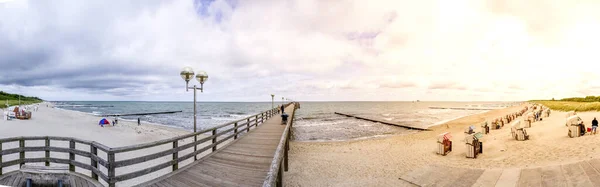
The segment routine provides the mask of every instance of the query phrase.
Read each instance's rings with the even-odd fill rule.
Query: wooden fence
[[[112,148],[96,142],[67,137],[40,136],[32,137],[19,137],[0,139],[0,175],[2,175],[2,168],[4,168],[16,165],[22,166],[26,163],[44,163],[47,167],[51,163],[68,164],[70,171],[75,172],[75,167],[82,168],[91,171],[91,177],[96,180],[101,179],[107,183],[110,187],[114,187],[116,183],[132,179],[169,167],[174,171],[179,168],[179,163],[192,157],[196,160],[197,155],[209,150],[216,151],[218,145],[232,138],[236,139],[244,133],[249,132],[252,127],[256,127],[280,112],[278,108],[274,108],[256,115],[201,131],[168,139],[147,143],[122,147]],[[127,159],[119,160],[115,159],[115,154],[120,153],[125,153],[165,145],[172,144],[172,148],[152,154]],[[173,155],[170,161],[128,173],[116,175],[115,169],[147,162],[159,158],[163,157]],[[39,158],[25,158],[25,152],[45,152],[45,157]],[[50,156],[50,152],[69,153],[69,159],[54,158]],[[51,141],[58,141],[69,142],[69,148],[54,146],[50,146]],[[26,146],[25,141],[45,141],[45,146]],[[2,143],[18,142],[18,148],[2,149]],[[289,136],[289,124],[284,134],[286,151],[285,150],[286,169],[287,171],[287,139]],[[9,161],[3,161],[3,156],[19,153],[19,158]],[[78,155],[90,159],[90,163],[77,162],[74,155]],[[184,145],[178,145],[179,141],[185,139],[194,137],[194,140]],[[185,155],[178,155],[180,151],[194,147],[194,151]],[[90,146],[89,151],[85,151],[75,148],[79,144]],[[205,133],[211,133],[211,135],[198,140],[197,137]],[[105,159],[97,155],[99,150],[107,155]],[[212,143],[198,149],[198,145],[210,141]],[[282,155],[277,154],[275,160],[280,163]],[[98,165],[103,166],[107,171],[106,173],[101,171]],[[277,153],[281,153],[281,145],[279,145]],[[292,103],[287,103],[286,107]]]
[[[284,171],[288,172],[288,160],[289,142],[291,135],[291,130],[294,122],[295,114],[295,109],[291,116],[290,120],[291,121],[287,124],[280,140],[280,142],[276,150],[274,158],[271,164],[270,169],[266,178],[263,184],[263,187],[270,187],[274,186],[281,187],[283,186],[283,177]],[[295,108],[297,109],[299,105],[296,103]]]

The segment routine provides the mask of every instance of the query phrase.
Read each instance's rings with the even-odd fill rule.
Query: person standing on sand
[[[594,118],[592,122],[592,132],[595,136],[596,132],[596,128],[598,127],[598,122],[596,118]]]
[[[137,121],[138,123],[138,127],[141,123],[140,122],[140,118],[138,117]]]

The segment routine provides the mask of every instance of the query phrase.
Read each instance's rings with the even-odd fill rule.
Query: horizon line
[[[483,101],[475,100],[471,101],[457,100],[394,100],[390,101],[382,100],[308,100],[304,101],[299,100],[295,101],[285,101],[288,102],[527,102],[531,100],[523,101]],[[129,101],[103,100],[70,100],[58,101],[60,100],[53,101],[49,101],[43,100],[46,102],[183,102],[181,103],[194,102],[192,101],[137,101],[133,100]],[[198,101],[196,102],[215,103],[241,103],[262,102],[273,102],[271,101]],[[272,101],[275,103],[281,103],[281,101]]]

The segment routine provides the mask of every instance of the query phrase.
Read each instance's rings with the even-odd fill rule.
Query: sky
[[[600,52],[600,1],[516,0],[288,0],[92,0],[88,1],[74,0],[0,0],[0,90],[40,97],[46,100],[173,101],[191,101],[193,93],[185,91],[185,83],[178,74],[186,65],[197,71],[207,71],[209,78],[198,97],[200,101],[270,101],[273,93],[277,102],[283,97],[301,101],[400,101],[423,100],[446,101],[514,101],[600,95]]]

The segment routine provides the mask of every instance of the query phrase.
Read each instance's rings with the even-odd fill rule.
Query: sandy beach
[[[108,125],[102,127],[97,124],[103,118],[81,112],[59,109],[48,107],[44,104],[39,105],[39,110],[32,113],[32,118],[29,120],[12,120],[8,121],[0,120],[0,138],[5,138],[23,136],[53,136],[72,137],[91,141],[95,141],[113,148],[150,142],[192,133],[183,129],[175,128],[142,122],[142,125],[138,126],[136,122],[120,120],[116,126]],[[170,156],[167,156],[147,162],[116,169],[117,175],[135,171],[142,169],[151,165],[156,165],[170,160]],[[171,148],[171,145],[157,147],[126,153],[117,154],[117,160],[121,160],[146,155]],[[148,175],[123,182],[117,183],[117,186],[130,186],[170,172],[171,168],[167,168]],[[27,153],[26,158],[39,157],[43,157],[43,151],[39,154],[31,153]],[[68,154],[56,153],[51,153],[52,157],[64,158],[68,158]],[[14,141],[13,143],[5,143],[3,148],[6,149],[18,146]],[[18,153],[13,155],[5,156],[4,161],[8,160],[17,159]],[[77,156],[76,159],[81,162],[88,163],[89,159]],[[16,166],[3,168],[4,172],[15,170]],[[86,174],[91,175],[89,171],[77,169],[77,171]],[[89,151],[89,147],[76,147],[82,150]],[[43,142],[28,142],[27,145],[39,143],[43,146]],[[186,154],[192,151],[189,149],[181,152],[180,154]],[[191,162],[189,160],[180,164],[181,167]],[[106,159],[106,154],[99,153],[99,156]],[[103,171],[106,172],[106,168],[99,168]],[[185,140],[180,142],[183,143],[191,140]],[[107,118],[111,122],[114,118]]]
[[[48,107],[44,104],[40,104],[38,112],[33,112],[31,120],[12,120],[8,121],[0,120],[0,138],[14,137],[19,136],[56,136],[73,137],[98,142],[111,147],[116,147],[144,143],[182,135],[190,132],[183,129],[174,128],[154,124],[144,123],[139,126],[134,122],[119,120],[118,125],[114,126],[110,125],[102,127],[97,124],[104,117],[100,117],[81,112],[59,109]],[[111,122],[114,118],[105,118]]]
[[[527,141],[516,141],[511,136],[510,127],[505,125],[501,130],[490,130],[490,134],[484,135],[483,142],[483,153],[476,159],[465,158],[464,129],[470,125],[478,124],[486,119],[490,121],[495,118],[520,110],[524,106],[515,106],[460,118],[431,128],[433,131],[425,131],[413,134],[374,139],[340,142],[291,142],[290,161],[290,169],[285,176],[285,186],[387,186],[397,184],[400,176],[412,170],[432,164],[444,165],[453,167],[490,169],[497,168],[524,168],[555,165],[595,158],[600,154],[600,144],[592,143],[600,140],[600,135],[587,135],[576,138],[568,138],[565,123],[565,112],[552,111],[551,116],[535,123],[527,131],[531,139]],[[437,155],[435,152],[437,148],[436,139],[438,135],[445,132],[450,132],[453,137],[453,151],[446,156]],[[600,117],[600,112],[581,112],[577,114],[584,120],[586,127],[590,127],[593,117]],[[476,131],[481,131],[481,127],[477,126]]]

